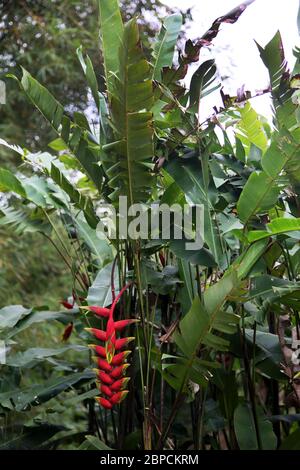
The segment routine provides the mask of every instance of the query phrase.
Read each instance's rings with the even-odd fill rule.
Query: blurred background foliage
[[[6,81],[7,102],[5,106],[0,105],[0,136],[13,143],[27,148],[31,151],[43,150],[52,151],[46,146],[55,136],[49,124],[44,121],[36,109],[31,105],[13,80],[6,80],[5,75],[10,72],[20,76],[20,66],[24,67],[38,80],[45,85],[66,108],[72,103],[72,113],[76,102],[79,111],[86,110],[88,105],[93,113],[92,102],[90,105],[86,81],[76,55],[76,49],[81,45],[91,58],[99,83],[99,88],[103,89],[102,77],[103,71],[98,38],[95,33],[98,29],[98,13],[96,0],[32,0],[5,0],[1,3],[2,9],[0,28],[0,79]],[[13,232],[0,229],[0,307],[9,304],[37,305],[41,303],[46,304],[51,308],[57,308],[60,299],[69,295],[70,278],[62,262],[51,245],[38,234],[27,234],[21,238]],[[159,19],[171,12],[157,0],[141,0],[137,1],[121,0],[123,18],[128,19],[138,14],[143,40],[151,41],[160,24]],[[21,162],[17,155],[2,145],[0,151],[0,166],[17,169]],[[183,19],[190,18],[188,12]],[[14,290],[8,287],[14,285]]]

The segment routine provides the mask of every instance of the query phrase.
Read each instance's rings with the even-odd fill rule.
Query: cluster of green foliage
[[[17,144],[28,147],[33,151],[45,147],[53,137],[53,131],[45,122],[40,120],[40,115],[30,103],[19,93],[18,88],[4,78],[7,72],[19,74],[21,65],[29,70],[40,81],[45,84],[70,113],[86,108],[88,100],[88,90],[85,79],[80,70],[76,56],[76,49],[81,46],[90,56],[95,68],[99,89],[104,91],[103,73],[101,53],[97,36],[95,32],[98,28],[97,0],[89,0],[85,2],[78,0],[54,0],[50,2],[46,0],[29,0],[25,2],[14,0],[4,1],[1,11],[0,52],[0,76],[7,84],[7,105],[0,108],[0,133]],[[147,11],[155,17],[164,11],[158,1],[142,0],[137,1],[121,0],[122,15],[126,18],[130,15],[140,15],[140,21],[144,36],[150,39],[155,32],[149,23],[143,19],[143,12]],[[7,156],[13,159],[13,154],[1,148],[0,159],[7,166]]]
[[[13,198],[1,211],[0,226],[13,226],[18,233],[40,233],[52,243],[71,274],[72,309],[52,311],[43,307],[8,306],[0,310],[0,332],[8,347],[7,362],[0,377],[0,414],[4,422],[2,448],[34,448],[127,449],[299,449],[300,367],[291,345],[299,339],[299,238],[300,228],[299,205],[299,70],[300,50],[295,50],[296,64],[292,73],[288,70],[279,32],[265,47],[257,47],[270,76],[270,88],[274,109],[274,123],[270,127],[253,109],[248,96],[224,97],[224,106],[202,124],[199,114],[200,104],[207,94],[216,91],[216,68],[213,60],[199,61],[200,50],[213,40],[223,22],[235,23],[250,2],[246,2],[215,21],[206,34],[194,43],[188,40],[174,65],[174,51],[182,22],[181,15],[171,15],[164,22],[151,50],[141,44],[138,24],[135,18],[123,24],[117,0],[99,0],[100,29],[106,92],[99,91],[97,76],[89,56],[78,50],[78,57],[97,110],[98,126],[91,125],[86,115],[77,110],[70,116],[56,98],[25,69],[17,80],[23,91],[48,122],[57,136],[50,146],[52,153],[32,153],[2,141],[4,145],[20,154],[26,165],[39,171],[15,175],[5,168],[0,169],[0,190],[15,193],[24,203],[15,208]],[[138,318],[141,322],[131,332],[137,339],[132,348],[130,392],[125,404],[111,411],[96,407],[93,399],[98,393],[87,347],[88,336],[83,327],[100,323],[91,313],[82,313],[81,306],[92,305],[109,306],[112,301],[112,284],[118,289],[129,280],[133,280],[125,301],[118,310],[119,318]],[[118,209],[118,195],[127,196],[130,203],[202,204],[204,209],[204,247],[196,251],[187,251],[184,240],[118,240],[98,238],[96,232],[99,216],[96,209],[101,201],[112,202]],[[58,344],[57,337],[46,347],[22,348],[22,335],[33,328],[47,328],[53,321],[72,331],[68,344]],[[190,64],[200,61],[188,90],[181,84]],[[27,381],[33,368],[39,376],[35,385]],[[70,408],[75,409],[78,416],[70,422]]]

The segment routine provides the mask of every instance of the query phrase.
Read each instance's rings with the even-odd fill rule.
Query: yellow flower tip
[[[84,330],[88,332],[92,331],[92,328],[89,328],[85,327]]]
[[[96,345],[92,344],[88,344],[88,347],[94,350],[96,349]]]
[[[121,393],[121,398],[119,403],[123,401],[126,397],[129,392],[129,390],[122,390]]]
[[[122,392],[124,387],[125,388],[130,380],[130,377],[125,377],[127,378],[121,379],[123,380],[122,387]]]

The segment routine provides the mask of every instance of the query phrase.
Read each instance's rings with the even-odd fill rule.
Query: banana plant
[[[19,231],[38,230],[52,240],[58,229],[53,223],[53,214],[65,225],[69,241],[73,238],[84,242],[69,260],[60,246],[59,251],[69,264],[74,279],[72,303],[64,303],[68,310],[76,309],[76,333],[83,342],[92,334],[97,341],[92,347],[97,370],[77,372],[54,386],[66,390],[82,380],[90,389],[84,391],[82,399],[92,400],[90,410],[99,404],[100,426],[97,430],[101,440],[89,434],[80,448],[126,448],[129,433],[136,448],[153,449],[174,448],[177,440],[194,448],[277,449],[285,437],[293,443],[293,427],[282,431],[278,422],[289,419],[279,399],[279,391],[288,390],[286,407],[299,406],[297,367],[291,364],[291,350],[284,334],[277,334],[286,314],[290,320],[288,336],[299,336],[299,207],[298,194],[299,172],[298,154],[299,128],[299,50],[294,73],[288,72],[279,33],[264,47],[257,47],[270,76],[270,90],[274,105],[274,127],[256,113],[250,91],[231,98],[221,90],[224,105],[201,124],[202,100],[220,88],[215,60],[201,61],[200,49],[211,45],[222,23],[234,23],[252,1],[244,2],[226,15],[219,17],[202,37],[194,42],[187,40],[174,61],[177,40],[182,24],[182,15],[174,14],[165,19],[151,49],[143,47],[136,17],[124,24],[117,0],[99,0],[100,34],[106,89],[100,91],[91,60],[79,47],[77,53],[99,116],[97,129],[92,126],[85,114],[77,112],[71,117],[50,93],[24,69],[18,84],[56,132],[58,138],[49,145],[55,154],[32,154],[26,149],[15,148],[27,166],[38,166],[39,175],[30,177],[0,169],[0,189],[16,196],[1,212],[0,224],[15,226]],[[149,210],[151,203],[204,205],[204,246],[194,252],[185,248],[185,240],[165,239],[162,233],[154,240],[97,239],[100,202],[112,203],[117,212],[119,196],[126,196],[130,205],[141,203]],[[32,314],[17,310],[18,321],[10,326],[20,328],[30,320]],[[189,65],[199,63],[188,90],[183,84]],[[255,393],[266,385],[270,401],[259,399]],[[15,391],[2,396],[2,407],[7,399],[14,407]],[[175,432],[180,424],[188,438],[185,443]],[[83,175],[80,184],[72,181],[71,170]],[[19,197],[25,204],[16,211],[14,205]],[[28,351],[30,361],[37,360],[35,351]],[[8,367],[19,364],[18,358],[11,358]],[[79,258],[82,246],[87,248],[84,259]],[[44,351],[39,357],[49,358],[52,352]],[[92,380],[96,376],[97,389]]]

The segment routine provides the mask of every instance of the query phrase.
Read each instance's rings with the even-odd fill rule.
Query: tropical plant
[[[75,448],[88,449],[94,448],[175,449],[299,449],[299,410],[300,404],[299,361],[293,347],[299,339],[299,238],[300,222],[298,196],[299,176],[299,50],[295,49],[296,65],[292,74],[288,70],[279,33],[264,47],[257,47],[270,75],[270,92],[273,100],[274,120],[272,127],[255,112],[250,92],[240,93],[235,98],[222,93],[224,105],[201,124],[200,104],[207,94],[216,91],[216,66],[212,60],[202,62],[199,57],[202,48],[210,44],[223,22],[234,23],[251,1],[244,3],[216,21],[197,42],[187,41],[174,66],[173,56],[182,21],[180,15],[172,15],[165,21],[150,54],[142,47],[136,18],[123,24],[117,0],[99,0],[100,30],[105,73],[106,93],[99,93],[91,60],[79,50],[78,55],[99,114],[98,129],[91,126],[85,114],[77,112],[71,117],[45,87],[23,69],[20,86],[58,136],[49,146],[56,154],[43,153],[35,154],[17,147],[26,165],[38,167],[39,175],[27,176],[0,169],[0,190],[11,192],[23,200],[23,207],[15,211],[12,198],[2,210],[1,225],[11,225],[21,232],[38,231],[52,241],[73,276],[72,295],[65,305],[65,313],[5,306],[0,313],[0,327],[10,348],[12,338],[34,323],[56,320],[65,325],[64,340],[75,330],[79,342],[55,349],[32,348],[21,354],[9,354],[1,385],[0,402],[3,416],[31,407],[32,420],[38,420],[32,409],[39,408],[45,414],[53,409],[42,406],[55,396],[54,414],[66,411],[58,395],[74,388],[83,392],[68,399],[71,407],[84,401],[88,408],[88,435],[84,441],[84,431],[62,429],[48,418],[47,437],[37,444],[43,448],[61,446],[69,439]],[[184,240],[174,237],[175,222],[171,220],[171,235],[167,240],[161,230],[156,239],[123,239],[117,230],[117,237],[97,236],[97,226],[101,218],[101,202],[112,202],[119,211],[119,196],[127,196],[130,205],[141,202],[149,210],[151,203],[202,205],[204,216],[204,246],[197,250],[188,250]],[[25,389],[19,376],[11,374],[11,368],[30,367],[43,360],[51,363],[56,375],[49,379],[49,367],[45,367],[40,385]],[[90,331],[101,343],[92,346],[98,367],[96,373],[101,394],[96,409],[94,398],[99,396],[85,345]],[[85,359],[65,362],[52,358],[69,350],[85,352]],[[191,63],[200,62],[192,77],[190,88],[186,90],[182,81]],[[26,440],[4,442],[3,447],[26,446]],[[132,336],[115,336],[127,326]],[[129,363],[130,382],[122,376]],[[128,387],[125,406],[121,402]],[[71,179],[74,170],[78,181]]]

